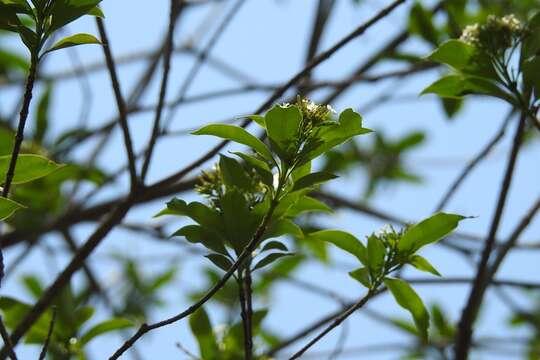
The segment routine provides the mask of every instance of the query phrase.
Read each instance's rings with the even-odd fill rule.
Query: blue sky
[[[471,100],[455,120],[447,121],[437,100],[433,96],[416,97],[419,92],[438,76],[436,70],[413,78],[403,86],[396,87],[392,80],[378,84],[367,83],[355,86],[331,106],[339,110],[349,107],[360,108],[381,93],[396,92],[412,99],[385,105],[363,115],[366,126],[395,138],[419,128],[427,131],[427,142],[407,159],[407,164],[424,178],[421,185],[397,185],[378,192],[370,205],[413,222],[430,215],[450,183],[469,159],[474,156],[498,129],[507,111],[506,106],[498,101],[482,98]],[[302,68],[306,41],[317,1],[311,0],[248,0],[232,23],[221,36],[221,40],[212,53],[263,84],[277,84],[287,80]],[[164,0],[144,1],[140,0],[124,1],[104,0],[102,4],[113,53],[119,56],[156,47],[164,33],[168,16],[168,2]],[[476,217],[461,223],[461,231],[484,235],[490,221],[515,126],[511,126],[506,138],[466,182],[445,210]],[[336,309],[338,304],[284,283],[278,286],[271,302],[271,311],[265,323],[280,334],[291,334],[304,325]],[[364,59],[405,26],[407,10],[405,5],[376,27],[351,43],[317,69],[314,75],[322,80],[345,78]],[[539,143],[533,142],[521,153],[500,232],[506,236],[539,194],[540,169],[537,165]],[[201,106],[195,103],[180,107],[171,129],[187,129],[253,112],[269,95],[255,92],[251,95],[221,98]],[[113,282],[118,270],[105,256],[112,251],[138,256],[150,254],[167,258],[179,250],[173,246],[156,247],[154,242],[121,230],[115,230],[92,257],[100,267],[103,284]],[[159,144],[149,176],[150,183],[174,172],[216,143],[211,139],[189,136],[168,138]],[[363,7],[355,7],[350,0],[339,0],[320,49],[326,49],[368,18],[390,1],[365,0]],[[151,318],[157,320],[180,311],[187,305],[185,295],[187,291],[202,288],[200,271],[203,260],[181,258],[177,260],[180,270],[175,285],[166,291],[167,306],[156,311]],[[141,341],[140,350],[148,358],[185,358],[175,345],[178,341],[195,352],[196,346],[187,327],[187,321],[157,331]],[[77,124],[82,97],[80,82],[69,80],[56,87],[53,108],[53,131],[56,135]],[[408,340],[391,328],[374,322],[360,312],[349,320],[347,346],[354,347]],[[363,289],[347,277],[345,269],[336,270],[310,262],[296,276],[329,288],[352,300],[361,296]],[[90,126],[98,126],[116,114],[107,72],[101,71],[90,76],[89,80],[93,95],[88,116]],[[417,291],[427,303],[438,302],[456,318],[468,293],[465,286],[454,285],[446,287],[416,286]],[[43,278],[50,280],[69,258],[65,258],[53,267],[39,250],[25,262],[3,288],[3,294],[26,298],[17,282],[19,276],[39,268]],[[335,217],[321,220],[330,228],[346,229],[361,238],[384,225],[381,221],[341,210]],[[205,18],[222,18],[233,2],[225,2],[220,7],[201,6],[184,17],[177,32],[176,45],[190,39]],[[432,247],[424,253],[444,276],[470,276],[471,268],[461,257],[441,247]],[[500,272],[500,278],[538,279],[538,267],[533,268],[535,253],[516,252],[508,258]],[[479,334],[502,335],[506,309],[491,293],[483,312]],[[187,95],[191,96],[214,90],[235,87],[235,82],[209,67],[203,67]],[[102,167],[113,170],[125,162],[120,133],[116,132],[99,161]],[[180,53],[174,59],[169,90],[170,99],[174,98],[194,58]],[[329,188],[344,196],[359,196],[366,180],[363,173],[337,179]],[[131,117],[130,124],[136,147],[140,149],[150,134],[152,114],[142,114]],[[123,91],[128,94],[145,65],[142,61],[121,67],[120,74]],[[128,222],[154,222],[151,216],[163,207],[165,199],[131,210]],[[121,343],[118,337],[105,337],[94,342],[90,349],[96,359],[106,358]],[[73,67],[68,51],[52,55],[45,64],[44,73],[55,73]],[[409,316],[386,295],[370,303],[369,307],[390,316]],[[102,60],[102,53],[98,46],[85,46],[77,50],[81,63],[89,64]],[[88,18],[71,25],[68,32],[97,33],[93,20]],[[341,331],[337,330],[314,348],[313,352],[333,349]],[[540,221],[534,221],[521,238],[535,241],[540,228]],[[153,82],[143,104],[153,104],[158,94],[158,76]],[[2,90],[7,95],[0,98],[3,109],[17,99],[18,93],[12,89]],[[128,190],[125,178],[99,200]],[[351,270],[355,269],[353,260],[335,250],[332,255]],[[419,41],[411,41],[406,48],[421,55],[429,49]],[[77,227],[76,235],[81,239],[92,232],[94,225],[85,224]],[[369,359],[394,359],[398,353],[369,354]],[[38,350],[21,347],[21,358],[29,358]],[[394,64],[387,63],[374,68],[374,73],[395,68]],[[195,41],[205,45],[216,26]],[[148,271],[158,271],[164,266],[158,262],[148,264]],[[7,254],[8,265],[20,250],[10,250]],[[79,156],[87,154],[91,146],[82,146]],[[220,320],[218,309],[213,319],[218,325]],[[95,320],[108,316],[100,310]],[[422,274],[408,271],[411,276],[426,277]],[[523,300],[520,294],[514,294],[518,302]],[[358,140],[370,142],[369,135]],[[49,243],[58,244],[52,235]],[[343,355],[340,359],[357,359]]]

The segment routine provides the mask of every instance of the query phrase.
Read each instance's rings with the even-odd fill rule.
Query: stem
[[[246,338],[245,359],[247,360],[251,360],[253,356],[253,324],[252,320],[253,318],[252,295],[252,283],[251,268],[252,256],[250,255],[248,260],[246,264],[244,281],[245,283],[244,289],[246,301],[246,321],[247,319],[245,338]]]
[[[241,310],[241,314],[243,329],[244,349],[245,355],[244,360],[250,360],[250,337],[251,335],[249,329],[249,323],[247,309],[246,291],[245,290],[244,283],[243,270],[239,268],[238,273],[238,290]]]
[[[24,94],[22,107],[20,113],[19,122],[17,132],[14,138],[14,144],[8,169],[6,176],[2,193],[2,196],[8,198],[10,187],[12,183],[15,173],[16,164],[23,140],[24,140],[24,131],[29,112],[29,108],[32,98],[32,94],[36,76],[39,60],[37,54],[33,53],[31,57],[31,61]]]
[[[515,135],[511,152],[507,166],[493,218],[478,267],[477,273],[468,299],[460,320],[456,336],[455,357],[456,360],[463,360],[467,359],[471,344],[472,336],[472,328],[477,316],[477,314],[490,279],[488,272],[488,265],[489,259],[495,244],[497,231],[502,218],[503,211],[505,207],[508,193],[512,180],[517,157],[522,143],[523,136],[527,115],[525,110],[524,110],[519,121],[517,130]]]
[[[367,294],[363,297],[356,303],[350,307],[344,312],[336,318],[333,322],[306,345],[301,349],[289,358],[289,360],[299,359],[305,352],[325,336],[335,328],[337,327],[352,314],[366,304],[367,302],[377,291],[370,289]]]

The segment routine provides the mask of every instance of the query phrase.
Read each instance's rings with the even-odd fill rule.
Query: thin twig
[[[11,340],[6,328],[4,324],[2,316],[0,314],[0,334],[4,343],[5,348],[7,349],[7,353],[11,360],[17,360],[17,358],[12,341]]]
[[[147,148],[145,157],[141,172],[141,182],[144,183],[150,164],[154,148],[155,147],[160,130],[162,113],[166,97],[170,71],[172,54],[174,43],[174,38],[176,13],[178,12],[179,6],[178,0],[170,0],[170,12],[168,32],[164,50],[163,72],[158,100],[158,104],[156,109],[152,132],[149,143]]]
[[[478,266],[476,276],[458,326],[456,337],[456,344],[454,353],[456,360],[463,360],[467,359],[472,337],[472,327],[475,320],[486,289],[486,282],[489,278],[486,272],[488,269],[488,262],[496,241],[496,236],[505,206],[507,197],[514,173],[515,166],[519,151],[521,147],[526,121],[526,113],[522,114],[518,123],[518,128],[514,137],[513,144],[497,203],[495,211]]]
[[[107,65],[115,98],[117,104],[119,115],[119,122],[122,130],[128,161],[131,187],[132,191],[137,187],[138,183],[135,160],[132,142],[128,124],[126,105],[124,98],[122,94],[116,70],[115,62],[110,49],[110,45],[103,21],[100,17],[96,17],[96,21],[99,33],[101,38],[102,46]]]
[[[52,317],[50,322],[48,331],[46,339],[40,354],[39,359],[40,360],[45,360],[47,355],[49,344],[52,337],[53,332],[55,324],[57,312],[57,310],[56,306],[52,306]]]
[[[455,193],[462,183],[466,178],[479,163],[489,155],[489,154],[504,136],[507,127],[511,119],[515,112],[513,108],[505,119],[500,129],[495,135],[488,143],[466,166],[452,184],[441,200],[436,208],[436,212],[442,211],[451,198]]]

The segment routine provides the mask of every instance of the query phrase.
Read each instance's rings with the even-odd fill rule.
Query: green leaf
[[[271,253],[258,262],[253,268],[252,270],[254,271],[258,269],[260,269],[268,265],[281,258],[294,255],[294,253]]]
[[[71,36],[66,37],[62,39],[57,42],[49,49],[45,52],[47,53],[55,51],[62,49],[76,46],[86,44],[102,44],[97,38],[92,35],[83,33],[79,33]]]
[[[383,268],[385,261],[385,255],[386,253],[384,245],[380,239],[376,236],[372,235],[368,237],[367,256],[368,268],[373,279],[378,278]]]
[[[210,124],[192,133],[194,135],[209,135],[233,141],[250,147],[253,149],[269,161],[273,161],[273,159],[270,151],[263,142],[242,128],[234,125],[218,124]]]
[[[303,177],[295,181],[294,185],[291,191],[292,192],[301,190],[312,187],[316,185],[321,184],[330,180],[337,178],[337,176],[330,173],[322,172],[314,172]]]
[[[435,94],[443,98],[460,99],[464,96],[470,94],[480,94],[493,96],[502,99],[511,103],[515,102],[512,97],[496,85],[495,83],[488,79],[463,75],[447,75],[436,81],[432,84],[422,91],[421,95],[428,94]]]
[[[202,359],[217,359],[218,357],[219,351],[215,336],[208,316],[205,310],[201,307],[189,317],[189,323],[191,330],[197,341],[199,348],[200,355]]]
[[[288,249],[286,245],[281,242],[277,241],[271,241],[267,243],[266,243],[261,250],[261,252],[272,250],[288,251]]]
[[[399,305],[410,312],[418,329],[421,336],[426,341],[428,337],[429,319],[429,314],[424,305],[421,299],[408,283],[400,279],[390,278],[385,278],[384,282],[392,294]]]
[[[104,321],[96,325],[91,328],[81,337],[79,341],[83,347],[85,345],[95,338],[101,335],[111,332],[132,327],[133,327],[133,323],[127,319],[119,318],[115,318],[108,320]]]
[[[246,117],[259,125],[260,126],[264,128],[266,128],[265,119],[265,117],[260,115],[250,115]]]
[[[31,15],[32,13],[32,9],[25,0],[0,0],[0,5],[5,5],[12,9],[17,13],[19,13]]]
[[[52,19],[49,32],[53,32],[87,14],[95,14],[95,8],[102,0],[55,0],[50,11]]]
[[[294,155],[290,152],[297,149],[291,149],[291,148],[298,138],[302,119],[302,114],[300,110],[297,106],[293,105],[284,106],[280,105],[276,105],[265,114],[265,122],[268,136],[274,145],[277,146],[276,150],[282,159],[283,160],[288,160]]]
[[[288,209],[285,215],[289,217],[294,217],[304,213],[311,212],[321,212],[332,213],[334,210],[324,203],[318,200],[308,196],[303,196],[298,199],[298,201]]]
[[[12,7],[3,3],[5,2],[3,0],[0,4],[0,30],[4,30],[8,31],[17,32],[18,27],[22,25],[17,15],[17,11]]]
[[[256,171],[261,178],[264,183],[270,188],[274,188],[273,181],[273,175],[269,165],[265,162],[253,156],[244,153],[238,152],[231,152],[246,161],[247,165]]]
[[[210,260],[210,261],[221,269],[225,271],[228,271],[231,267],[233,265],[231,261],[226,257],[220,254],[207,254],[209,255],[204,256]]]
[[[237,187],[241,189],[248,190],[250,189],[250,180],[247,175],[241,164],[234,159],[227,157],[221,154],[219,164],[223,180],[226,186],[231,187]]]
[[[289,219],[280,218],[273,222],[268,228],[263,237],[263,239],[273,238],[278,237],[289,234],[294,236],[298,238],[303,238],[303,233],[300,227]]]
[[[318,134],[319,145],[313,148],[309,148],[301,153],[302,159],[299,165],[302,165],[335,147],[349,140],[354,136],[366,134],[373,131],[362,127],[362,116],[350,108],[341,112],[338,122],[328,125],[321,129],[319,135]]]
[[[409,259],[409,264],[421,271],[428,272],[432,274],[437,276],[441,276],[441,275],[432,265],[428,260],[419,255],[414,255]]]
[[[218,212],[202,203],[196,202],[187,203],[183,200],[175,198],[167,203],[167,207],[155,216],[158,217],[164,215],[171,215],[188,216],[196,222],[204,227],[211,229],[217,232],[223,231],[224,227],[220,216]]]
[[[355,237],[347,232],[336,230],[324,230],[315,232],[306,235],[306,241],[323,241],[328,242],[333,244],[339,248],[349,253],[358,258],[361,263],[367,266],[367,250],[363,244]]]
[[[453,231],[458,225],[460,221],[466,218],[466,217],[459,215],[442,213],[438,213],[408,228],[398,243],[398,250],[401,252],[414,253],[424,246],[438,241]]]
[[[208,228],[203,227],[198,225],[187,225],[176,231],[172,236],[182,236],[186,238],[189,242],[194,243],[200,243],[208,249],[217,252],[226,256],[229,255],[224,245],[224,241],[222,237],[217,233]]]
[[[88,12],[88,16],[89,15],[101,18],[105,18],[105,16],[102,10],[97,6],[96,6]]]
[[[24,208],[24,206],[12,200],[2,197],[0,197],[0,221],[2,221],[8,218],[12,215],[18,210]]]
[[[369,271],[367,268],[363,267],[353,271],[349,272],[349,276],[356,280],[366,287],[366,288],[370,288],[371,284],[369,273]]]
[[[56,163],[42,156],[26,154],[23,154],[18,156],[14,177],[12,183],[15,184],[20,184],[32,181],[48,175],[64,166]],[[0,182],[4,182],[11,158],[11,155],[0,156]]]
[[[457,70],[462,70],[466,69],[477,50],[472,46],[460,40],[448,40],[442,44],[429,55],[427,57],[428,60],[448,65]]]
[[[540,56],[535,56],[535,57],[524,62],[523,67],[523,76],[524,82],[526,86],[534,90],[536,97],[540,97]]]

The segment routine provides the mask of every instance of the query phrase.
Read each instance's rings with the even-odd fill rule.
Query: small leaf
[[[273,161],[272,155],[270,151],[263,142],[242,128],[234,125],[218,124],[210,124],[192,133],[194,135],[209,135],[218,137],[236,142],[250,147],[253,149],[269,161]]]
[[[265,114],[265,123],[269,139],[277,146],[276,152],[280,152],[289,157],[294,154],[289,153],[289,147],[297,140],[301,122],[302,120],[302,114],[300,110],[297,106],[293,105],[284,106],[280,105],[276,105]]]
[[[464,70],[469,64],[476,51],[474,47],[460,40],[448,40],[442,44],[427,57],[428,60],[448,65],[457,70]]]
[[[312,187],[316,185],[321,184],[330,180],[337,178],[337,176],[330,173],[322,172],[314,172],[303,177],[295,181],[293,188],[291,192],[302,190],[306,188]]]
[[[373,279],[378,278],[383,267],[385,262],[385,255],[386,253],[384,245],[380,239],[376,236],[372,235],[368,237],[367,255],[368,267]]]
[[[400,279],[392,278],[385,278],[384,282],[392,294],[399,305],[410,312],[421,335],[424,340],[427,340],[428,336],[429,320],[429,314],[424,305],[421,299],[416,292],[412,289],[408,283]]]
[[[221,269],[225,271],[228,271],[231,267],[233,265],[231,261],[226,257],[220,254],[209,254],[205,256],[207,258],[213,263]]]
[[[428,272],[432,274],[437,276],[441,276],[441,275],[432,265],[428,260],[419,255],[414,255],[409,259],[409,264],[421,271]]]
[[[217,359],[219,352],[215,336],[208,315],[202,306],[189,317],[189,323],[191,330],[197,341],[199,348],[200,355],[202,359]]]
[[[347,232],[336,230],[324,230],[315,232],[306,235],[306,241],[322,241],[329,242],[333,244],[343,250],[353,255],[358,258],[361,263],[367,266],[367,250],[363,244],[355,237]]]
[[[58,41],[48,50],[45,52],[47,53],[51,52],[70,47],[86,44],[102,44],[97,38],[92,35],[88,34],[80,33],[81,34],[76,34],[65,38]]]
[[[127,319],[119,318],[115,318],[108,320],[104,321],[96,325],[91,328],[81,337],[79,341],[83,346],[85,345],[95,338],[101,335],[114,331],[128,328],[133,327],[133,323]]]
[[[369,271],[367,268],[363,267],[353,271],[349,272],[349,275],[354,279],[358,281],[367,288],[369,289],[371,285],[370,277],[369,275]]]
[[[311,212],[321,212],[332,213],[334,210],[324,203],[318,200],[308,196],[303,196],[288,209],[285,215],[290,217],[294,217],[304,213]]]
[[[223,155],[220,155],[219,167],[220,167],[222,177],[224,182],[226,186],[233,187],[237,187],[245,190],[249,190],[251,185],[250,180],[247,174],[240,163],[234,159],[227,157]]]
[[[52,15],[52,19],[49,31],[51,33],[87,14],[95,15],[95,8],[102,0],[55,0],[50,10],[50,14]]]
[[[295,254],[293,253],[271,253],[258,262],[253,268],[252,270],[254,271],[258,269],[262,268],[268,265],[277,260],[286,256],[291,256]]]
[[[437,214],[418,223],[412,226],[404,233],[398,244],[398,250],[401,252],[405,252],[414,253],[424,246],[438,241],[454,230],[458,225],[460,221],[466,218],[466,217],[460,215],[441,213]]]
[[[265,119],[265,117],[260,115],[250,115],[246,117],[259,125],[260,126],[264,128],[266,128]]]
[[[277,241],[270,241],[264,245],[261,251],[262,252],[271,250],[275,250],[288,251],[288,249],[286,245],[281,242]]]
[[[8,218],[12,215],[18,210],[24,208],[24,206],[12,200],[2,197],[0,197],[0,221],[2,221]]]
[[[101,18],[105,18],[105,16],[102,10],[97,6],[93,8],[88,12],[88,16],[89,15]]]
[[[182,236],[186,238],[189,242],[194,243],[200,243],[208,249],[219,253],[226,256],[229,255],[224,245],[224,240],[216,233],[210,229],[197,225],[187,225],[176,231],[172,236]]]
[[[64,166],[56,163],[42,156],[26,154],[23,154],[18,156],[14,177],[12,183],[15,184],[20,184],[32,181],[48,175]],[[0,182],[4,182],[11,158],[11,155],[0,156]]]

